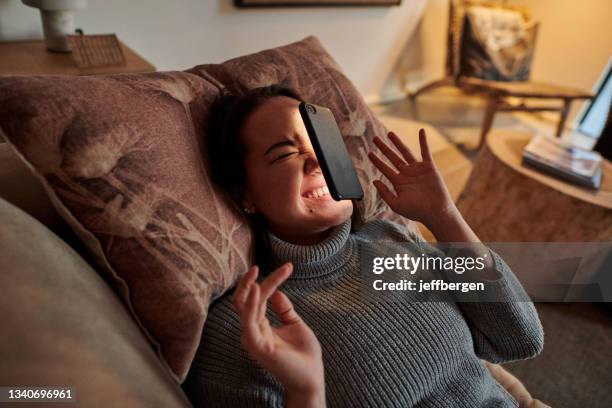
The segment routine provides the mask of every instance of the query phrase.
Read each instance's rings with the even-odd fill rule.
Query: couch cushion
[[[250,232],[239,213],[226,204],[208,180],[199,146],[208,106],[217,94],[217,89],[196,75],[176,72],[92,77],[0,77],[0,130],[27,165],[34,169],[61,215],[67,220],[113,278],[116,288],[127,301],[137,320],[179,381],[185,377],[199,342],[210,299],[224,292],[250,264]]]
[[[238,275],[246,270],[251,262],[251,233],[239,212],[208,180],[201,152],[208,106],[223,87],[236,91],[282,81],[295,88],[311,102],[331,107],[335,114],[365,190],[365,198],[358,206],[362,222],[378,216],[402,222],[415,231],[415,224],[391,213],[370,182],[381,175],[366,158],[374,136],[387,132],[367,106],[358,92],[316,38],[310,37],[293,44],[230,60],[223,64],[198,66],[185,73],[178,72],[89,77],[0,77],[0,130],[18,154],[42,181],[54,205],[113,278],[116,289],[126,300],[136,319],[178,380],[184,380],[199,342],[209,303],[234,284]]]
[[[387,130],[367,105],[361,95],[316,37],[310,36],[303,40],[283,46],[232,59],[220,64],[199,65],[187,71],[201,76],[209,81],[236,93],[244,90],[276,83],[283,83],[297,90],[304,99],[312,103],[329,107],[333,112],[353,161],[364,190],[364,199],[356,205],[362,222],[378,217],[387,218],[405,225],[414,232],[419,233],[415,223],[393,213],[379,196],[371,181],[383,177],[369,160],[366,153],[375,148],[373,142],[374,136],[386,137]]]
[[[0,313],[2,321],[0,384],[7,386],[72,386],[79,406],[96,407],[116,406],[143,407],[189,407],[190,404],[180,388],[176,385],[119,299],[97,273],[66,244],[36,220],[0,198],[0,289]]]

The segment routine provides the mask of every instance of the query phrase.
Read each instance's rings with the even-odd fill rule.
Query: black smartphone
[[[337,201],[350,199],[361,200],[364,194],[352,162],[331,109],[303,102],[298,107],[312,144],[331,196]]]

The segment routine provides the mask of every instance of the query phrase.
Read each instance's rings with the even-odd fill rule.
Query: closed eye
[[[300,153],[298,152],[290,152],[281,155],[275,158],[272,162],[273,163],[274,163],[284,158],[291,156],[292,155]]]

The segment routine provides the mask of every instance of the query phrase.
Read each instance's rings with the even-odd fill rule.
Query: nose
[[[317,173],[321,173],[321,169],[319,165],[319,163],[315,154],[313,150],[310,150],[308,154],[304,163],[304,173],[307,175],[315,174]]]

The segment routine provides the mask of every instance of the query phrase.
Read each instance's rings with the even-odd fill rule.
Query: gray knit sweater
[[[290,259],[294,264],[294,273],[282,288],[294,304],[296,310],[317,335],[323,350],[327,403],[329,407],[517,407],[517,403],[492,377],[481,360],[500,362],[533,357],[543,349],[543,331],[534,306],[529,302],[487,303],[421,302],[396,303],[368,301],[360,285],[362,278],[359,265],[360,251],[376,249],[381,241],[418,242],[422,248],[428,245],[398,225],[385,221],[369,222],[357,232],[351,232],[350,220],[332,229],[332,233],[320,244],[309,246],[292,245],[270,234],[272,254],[277,265]],[[283,388],[276,378],[253,362],[241,346],[239,318],[232,306],[230,292],[211,306],[199,348],[187,379],[183,387],[195,407],[271,407],[284,406]],[[513,292],[524,293],[520,284],[500,257],[493,253],[499,279],[494,284],[502,297],[507,293],[509,300]]]

